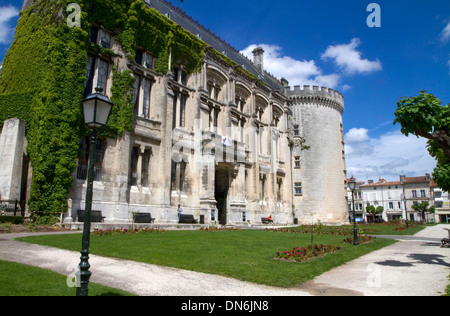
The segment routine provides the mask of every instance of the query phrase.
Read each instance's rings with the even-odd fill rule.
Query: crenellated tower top
[[[299,86],[294,86],[293,91],[290,87],[286,87],[286,94],[292,104],[313,103],[320,105],[327,106],[334,108],[342,114],[343,114],[344,110],[344,98],[341,93],[332,89],[324,87],[314,86],[304,85],[303,87]]]

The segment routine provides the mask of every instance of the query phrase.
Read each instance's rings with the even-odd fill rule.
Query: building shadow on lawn
[[[394,260],[387,260],[380,262],[376,262],[376,264],[387,266],[400,267],[407,267],[412,266],[416,264],[432,264],[445,266],[450,268],[450,264],[448,260],[448,257],[436,254],[426,254],[414,253],[407,256],[414,261],[409,262],[405,262]],[[443,259],[447,259],[446,261]]]

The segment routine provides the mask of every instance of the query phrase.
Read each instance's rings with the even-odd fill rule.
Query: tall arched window
[[[88,167],[89,155],[89,145],[90,137],[83,137],[80,141],[79,150],[80,148],[80,154],[78,160],[77,175],[77,179],[82,180],[86,180],[87,178]],[[104,140],[97,138],[96,143],[95,149],[94,172],[94,181],[102,181],[102,168],[104,153],[104,144],[103,146]]]

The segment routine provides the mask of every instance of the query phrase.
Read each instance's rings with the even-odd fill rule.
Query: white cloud
[[[382,70],[382,66],[379,60],[374,61],[370,61],[367,59],[363,59],[360,52],[355,49],[360,46],[361,42],[358,38],[353,38],[349,44],[344,44],[332,46],[332,45],[327,48],[326,52],[322,55],[322,59],[325,60],[332,59],[345,73],[349,75],[367,73],[378,71]]]
[[[355,38],[348,44],[329,46],[326,51],[321,57],[322,60],[332,60],[339,66],[343,73],[338,73],[324,74],[322,70],[317,64],[315,60],[298,60],[291,57],[282,55],[282,47],[275,45],[261,44],[257,45],[253,44],[241,51],[242,54],[253,61],[253,50],[258,47],[264,48],[264,69],[279,79],[283,77],[287,79],[291,86],[300,85],[314,85],[323,86],[334,89],[338,88],[343,91],[351,89],[351,86],[341,83],[343,74],[348,75],[367,73],[381,70],[382,68],[380,61],[370,61],[361,57],[362,53],[355,49],[361,44],[359,39]]]
[[[390,132],[375,138],[369,137],[369,131],[363,128],[350,130],[345,136],[346,145],[345,143],[347,174],[349,176],[354,175],[357,179],[365,181],[370,180],[378,180],[380,177],[389,180],[398,180],[400,174],[411,176],[419,176],[427,173],[431,174],[436,166],[436,162],[429,154],[426,148],[427,140],[410,135],[408,138],[399,132],[401,131]]]
[[[264,50],[264,66],[265,70],[279,79],[283,77],[287,79],[291,86],[298,85],[314,85],[325,86],[329,88],[335,88],[339,85],[340,77],[338,74],[323,74],[322,70],[317,66],[315,60],[297,60],[288,56],[282,56],[282,48],[278,46],[265,44],[256,45],[252,44],[240,52],[252,61],[253,59],[253,55],[252,51],[257,47],[262,47]]]
[[[8,23],[12,18],[17,17],[19,13],[19,9],[16,8],[12,6],[8,6],[6,7],[0,7],[0,43],[7,44],[9,44],[12,40],[12,36],[14,32],[14,28],[10,27]]]
[[[441,34],[441,40],[444,42],[446,42],[450,40],[450,21],[445,28],[443,30]]]
[[[348,144],[356,144],[364,142],[368,140],[369,140],[368,130],[363,128],[352,128],[345,136],[345,142]]]

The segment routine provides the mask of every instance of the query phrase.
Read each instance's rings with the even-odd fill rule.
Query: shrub
[[[5,216],[0,216],[0,223],[5,223],[18,224],[22,224],[23,222],[23,217],[19,216],[9,216],[3,215]]]

